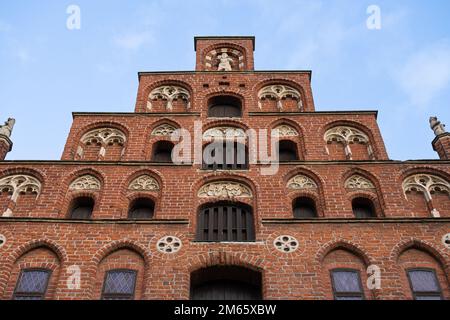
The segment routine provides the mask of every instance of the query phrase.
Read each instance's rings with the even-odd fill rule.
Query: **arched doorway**
[[[235,266],[216,266],[202,269],[195,271],[191,274],[191,290],[190,294],[191,300],[262,300],[262,280],[261,273],[246,268]]]

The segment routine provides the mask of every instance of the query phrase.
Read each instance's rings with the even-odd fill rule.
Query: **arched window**
[[[174,143],[167,141],[159,141],[155,143],[152,158],[153,163],[154,162],[167,163],[172,163],[172,151],[174,147]]]
[[[237,98],[232,96],[217,96],[209,99],[208,104],[208,117],[230,117],[228,118],[237,117],[242,117],[242,105],[241,100]]]
[[[197,237],[196,237],[198,241],[217,242],[223,241],[236,242],[247,242],[255,240],[254,223],[252,210],[251,206],[240,204],[224,202],[219,202],[221,203],[210,204],[203,207],[199,213]]]
[[[246,268],[234,266],[218,266],[201,269],[196,271],[191,274],[191,300],[262,300],[262,277],[260,272],[254,271]]]
[[[51,270],[45,269],[26,269],[21,271],[14,291],[13,300],[44,300],[48,285],[51,274]]]
[[[154,203],[151,199],[145,198],[140,198],[133,200],[130,206],[129,213],[129,219],[143,220],[148,219],[152,219],[154,215]]]
[[[70,213],[69,215],[70,219],[89,219],[92,217],[92,213],[94,208],[95,202],[92,198],[88,197],[78,197],[72,201],[72,203],[70,207]]]
[[[243,170],[248,169],[248,164],[249,160],[247,147],[243,144],[238,142],[226,141],[216,142],[209,144],[204,148],[203,157],[203,169],[210,170]]]
[[[133,300],[134,298],[136,283],[136,278],[137,272],[133,270],[111,270],[106,272],[103,286],[102,295],[102,300]]]
[[[302,197],[294,200],[293,205],[293,210],[294,218],[301,219],[316,218],[317,216],[317,212],[315,203],[313,199],[306,197]]]
[[[281,162],[294,161],[299,160],[298,155],[297,145],[293,141],[285,140],[281,140],[279,143],[279,161]]]
[[[364,219],[367,218],[374,218],[376,217],[375,210],[373,202],[369,199],[365,198],[354,198],[352,202],[352,206],[353,212],[356,218]]]

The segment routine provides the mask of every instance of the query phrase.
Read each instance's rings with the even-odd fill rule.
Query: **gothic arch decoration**
[[[346,180],[345,184],[345,188],[351,190],[369,190],[373,191],[377,189],[376,188],[374,184],[368,179],[360,175],[356,174],[354,174]]]
[[[219,47],[221,48],[214,49],[208,52],[205,57],[205,71],[239,71],[244,69],[245,65],[245,60],[243,52],[241,50],[225,47]]]
[[[105,156],[106,150],[106,146],[115,144],[116,143],[121,146],[124,146],[127,138],[124,132],[118,129],[110,127],[103,127],[105,128],[100,128],[92,130],[88,132],[82,136],[81,141],[84,145],[92,145],[94,144],[101,145],[100,155]],[[83,147],[79,146],[76,154],[80,157],[82,157],[84,153]]]
[[[240,128],[228,126],[220,126],[222,127],[217,127],[211,128],[205,131],[203,135],[203,139],[207,140],[208,139],[229,139],[246,138],[246,134],[244,130]]]
[[[147,104],[147,109],[152,110],[153,106],[151,101],[161,100],[166,101],[166,109],[170,112],[173,108],[173,102],[179,99],[185,102],[186,106],[186,109],[190,110],[191,104],[191,96],[188,90],[180,86],[176,85],[164,85],[156,88],[151,91],[148,97]]]
[[[42,186],[39,180],[31,176],[27,175],[11,175],[0,179],[0,190],[3,192],[7,192],[11,194],[11,200],[15,203],[20,194],[27,193],[32,193],[37,195],[35,196],[39,196]]]
[[[418,174],[407,177],[404,181],[402,186],[406,198],[407,192],[416,191],[423,193],[427,201],[432,200],[432,194],[436,192],[446,192],[450,197],[450,183],[442,178],[434,175],[428,174]]]
[[[158,184],[157,180],[149,175],[141,175],[133,180],[128,186],[128,190],[135,191],[159,191],[160,189],[159,182]]]
[[[277,84],[275,85],[268,85],[262,88],[258,93],[258,107],[262,110],[262,101],[266,99],[273,99],[277,101],[277,107],[281,112],[283,109],[283,101],[287,98],[291,98],[297,101],[297,106],[299,110],[303,110],[303,102],[301,97],[301,93],[296,89],[290,86],[286,85]]]
[[[252,198],[253,194],[249,187],[241,183],[232,181],[218,181],[212,182],[207,184],[200,188],[198,192],[198,197],[201,198]]]
[[[289,137],[295,137],[299,136],[299,132],[293,127],[287,124],[281,124],[277,126],[272,130],[272,135],[280,138]]]
[[[69,190],[74,191],[97,191],[101,189],[101,183],[99,179],[92,175],[88,174],[80,177],[79,177],[72,182],[69,187]]]
[[[154,128],[151,134],[155,136],[171,136],[174,131],[178,129],[176,127],[172,125],[167,123],[164,123]]]
[[[301,174],[299,174],[290,179],[287,184],[287,188],[293,190],[303,190],[305,189],[316,190],[319,188],[318,187],[315,181],[309,177],[305,175]]]
[[[350,145],[356,143],[367,145],[367,150],[370,158],[374,158],[374,152],[372,147],[368,136],[360,130],[350,126],[337,126],[330,129],[325,133],[324,138],[327,144],[334,142],[342,143],[345,147],[345,152],[349,160],[353,159],[352,158],[352,153]],[[328,154],[329,153],[328,148],[326,148]]]

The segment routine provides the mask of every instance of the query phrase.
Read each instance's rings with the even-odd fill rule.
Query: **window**
[[[305,197],[301,197],[294,200],[293,207],[294,218],[301,219],[315,218],[317,217],[317,213],[315,203],[313,199]]]
[[[294,142],[286,140],[281,140],[279,143],[279,161],[281,162],[294,161],[298,160],[297,146]]]
[[[168,141],[160,141],[155,143],[154,148],[152,159],[153,162],[168,163],[172,163],[172,151],[174,147],[174,144]]]
[[[248,169],[248,152],[246,147],[244,144],[235,142],[228,142],[224,141],[222,142],[215,142],[210,144],[206,146],[204,150],[203,161],[203,169],[210,170],[243,170]]]
[[[154,203],[151,199],[145,198],[138,198],[131,203],[129,213],[129,219],[137,219],[135,220],[144,219],[152,219],[154,214]]]
[[[240,99],[232,96],[217,96],[209,99],[208,104],[208,117],[242,117],[242,105]]]
[[[102,293],[102,300],[133,300],[134,298],[136,280],[137,272],[132,270],[111,270],[106,273]]]
[[[50,270],[42,269],[29,269],[25,270],[22,270],[19,276],[18,282],[17,282],[13,298],[15,300],[43,300],[45,297],[51,272]]]
[[[355,270],[347,269],[336,269],[331,271],[331,275],[333,292],[335,300],[364,300],[364,295],[361,282],[359,271]]]
[[[411,289],[415,300],[442,300],[442,295],[438,280],[435,271],[431,269],[409,269],[407,273]]]
[[[374,206],[372,201],[366,198],[355,198],[352,202],[352,204],[353,212],[356,218],[362,219],[371,218],[375,218],[376,216]]]
[[[93,199],[89,197],[80,197],[75,199],[74,199],[71,206],[70,214],[70,218],[73,219],[89,219],[91,218],[95,203]]]
[[[197,239],[199,241],[208,241],[212,242],[229,241],[241,242],[254,241],[255,239],[252,210],[250,206],[228,203],[219,203],[204,207],[200,212],[199,217]]]

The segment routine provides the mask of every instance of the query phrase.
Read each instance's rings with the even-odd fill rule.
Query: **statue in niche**
[[[445,124],[443,124],[439,121],[437,117],[431,117],[430,120],[430,126],[431,128],[434,132],[436,136],[446,133],[445,126]]]
[[[9,138],[11,135],[13,128],[15,124],[15,119],[11,118],[9,118],[5,123],[4,125],[0,125],[0,135],[1,135],[5,136]]]
[[[218,55],[219,62],[218,71],[232,71],[232,67],[231,64],[233,61],[233,59],[232,58],[228,56],[228,54],[224,52],[220,55]]]

